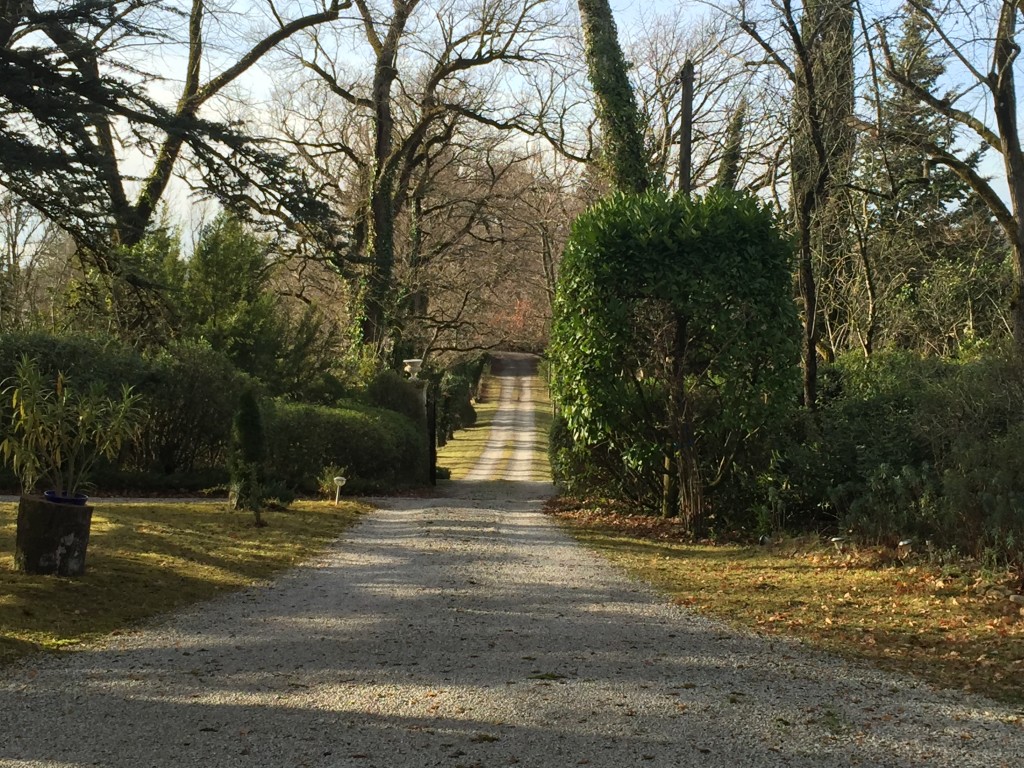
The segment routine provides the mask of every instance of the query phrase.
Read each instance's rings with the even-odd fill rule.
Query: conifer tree
[[[263,462],[265,454],[265,441],[260,408],[255,395],[251,389],[242,393],[232,424],[229,466],[231,477],[231,501],[234,508],[253,512],[256,526],[261,527],[265,525],[261,515],[264,498],[263,493]]]

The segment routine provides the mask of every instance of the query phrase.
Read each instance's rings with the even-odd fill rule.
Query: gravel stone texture
[[[60,656],[37,656],[0,670],[0,767],[251,767],[468,768],[592,766],[596,768],[753,766],[1019,766],[1024,758],[1024,717],[1005,706],[808,651],[795,642],[742,633],[689,613],[579,546],[538,510],[552,487],[539,481],[449,483],[445,498],[376,500],[382,507],[341,538],[329,552],[275,581],[211,602],[107,643]]]

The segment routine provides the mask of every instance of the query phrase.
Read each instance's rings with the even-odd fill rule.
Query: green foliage
[[[263,471],[263,464],[266,452],[265,439],[260,408],[254,392],[249,388],[241,394],[232,423],[229,468],[231,479],[231,499],[233,508],[248,510],[254,513],[257,526],[262,524],[260,513],[265,499]]]
[[[858,355],[848,355],[823,372],[826,385],[818,413],[794,424],[777,445],[783,459],[763,479],[778,510],[773,527],[807,528],[820,526],[838,529],[869,541],[893,544],[907,536],[946,551],[953,547],[962,553],[1005,563],[1024,563],[1024,461],[1019,446],[1024,433],[1024,364],[1013,351],[991,350],[963,361],[920,356],[908,353],[875,354],[869,361]]]
[[[342,340],[341,330],[327,320],[315,305],[305,305],[298,309],[288,307],[273,289],[274,266],[270,244],[254,234],[237,219],[222,214],[206,228],[182,276],[181,334],[184,338],[203,343],[226,356],[237,368],[259,380],[270,394],[304,398],[320,398],[338,394],[339,386],[333,372]]]
[[[588,73],[596,99],[596,110],[602,132],[603,153],[614,189],[625,192],[642,192],[650,186],[651,176],[647,154],[644,147],[642,120],[628,75],[628,67],[619,44],[616,26],[608,0],[580,0],[579,7],[583,30]]]
[[[1005,311],[1011,302],[1013,278],[1005,235],[989,210],[965,181],[946,165],[933,163],[922,145],[931,144],[945,152],[959,154],[956,122],[923,104],[905,88],[883,77],[879,84],[877,112],[882,132],[861,134],[851,168],[852,184],[843,210],[833,212],[845,241],[822,249],[819,258],[819,305],[827,319],[829,342],[838,350],[864,345],[869,349],[898,348],[924,353],[957,355],[980,340],[994,340],[1006,335]],[[892,66],[925,90],[942,95],[946,64],[922,11],[930,4],[903,3],[898,30],[892,30]],[[978,172],[987,147],[963,155],[966,166]]]
[[[335,464],[329,464],[320,471],[317,490],[322,494],[332,498],[337,494],[338,487],[334,479],[340,477],[345,478],[345,483],[347,483],[349,472],[347,467],[342,466]]]
[[[325,468],[348,467],[346,489],[358,492],[412,486],[423,482],[427,469],[427,447],[422,425],[392,411],[352,405],[340,408],[279,402],[267,409],[264,429],[274,437],[269,443],[266,465],[268,481],[279,480],[301,493],[317,493]]]
[[[576,442],[563,416],[559,413],[553,418],[549,433],[549,458],[553,480],[571,495],[609,497],[629,500],[652,508],[657,502],[655,494],[659,490],[650,483],[646,485],[636,482],[638,478],[623,463],[621,457],[606,445],[589,448]]]
[[[691,200],[655,192],[640,196],[615,195],[578,218],[563,257],[556,301],[551,353],[555,366],[553,394],[580,459],[589,453],[620,489],[632,488],[652,502],[659,497],[665,455],[691,451],[708,488],[715,492],[757,465],[757,442],[789,413],[796,379],[796,311],[791,296],[791,250],[771,213],[750,196],[717,189],[702,199]]]
[[[67,371],[81,390],[97,387],[114,392],[126,384],[142,397],[145,407],[139,430],[121,446],[115,463],[100,457],[92,472],[96,482],[108,488],[153,490],[164,488],[199,490],[222,482],[230,429],[238,394],[249,381],[222,356],[205,346],[189,343],[171,344],[166,350],[144,357],[134,350],[110,340],[31,333],[0,335],[0,374],[4,379],[15,375],[13,362],[25,354],[37,360],[40,369],[47,377],[55,378],[59,370]]]
[[[182,341],[146,358],[146,374],[139,387],[148,404],[145,428],[136,444],[132,464],[137,470],[168,475],[195,472],[225,466],[231,425],[238,401],[238,393],[250,385],[250,380],[242,374],[221,354],[201,344]]]
[[[35,361],[25,356],[18,362],[14,379],[8,379],[3,393],[10,401],[10,426],[0,446],[0,452],[18,476],[25,494],[32,492],[40,481],[60,496],[73,496],[82,488],[99,457],[114,459],[123,443],[136,433],[140,418],[139,399],[127,385],[122,386],[119,398],[108,397],[103,386],[96,382],[85,391],[76,391],[65,374],[59,371],[52,383]]]
[[[114,464],[101,457],[92,474],[107,487],[123,490],[201,490],[225,483],[232,426],[241,393],[253,387],[253,381],[237,370],[223,355],[200,343],[183,342],[146,357],[113,342],[38,334],[0,335],[0,374],[14,376],[13,366],[5,370],[5,363],[27,353],[40,357],[39,369],[51,376],[64,367],[81,387],[100,386],[110,391],[127,384],[144,399],[145,407],[140,429],[121,445]],[[270,437],[267,457],[260,463],[267,498],[286,499],[291,492],[315,493],[320,469],[332,463],[352,467],[352,487],[358,490],[380,490],[418,483],[425,477],[427,459],[422,417],[416,424],[396,413],[359,406],[335,409],[313,405],[265,404],[264,431]],[[402,390],[408,395],[409,383],[401,380]],[[414,401],[419,415],[423,413],[418,398]]]
[[[473,426],[476,422],[477,415],[472,402],[476,390],[479,373],[474,377],[472,371],[464,365],[443,372],[437,385],[437,439],[439,445],[444,445],[454,434],[458,430]]]
[[[36,361],[42,374],[53,379],[62,370],[73,376],[77,386],[87,389],[97,382],[110,389],[124,383],[137,386],[146,376],[146,364],[141,354],[135,350],[112,339],[99,336],[73,335],[58,335],[42,332],[0,334],[0,379],[14,376],[17,363],[24,355]]]
[[[399,413],[413,421],[422,422],[424,418],[424,407],[421,399],[420,390],[411,382],[399,373],[392,370],[384,370],[376,375],[370,382],[367,388],[367,398],[370,405]]]

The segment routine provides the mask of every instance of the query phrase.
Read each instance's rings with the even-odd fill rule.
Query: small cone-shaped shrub
[[[249,510],[254,513],[256,526],[264,525],[261,516],[263,501],[263,478],[262,466],[265,454],[265,442],[261,414],[257,400],[252,390],[247,390],[241,395],[232,425],[230,459],[231,489],[231,503],[233,508]]]

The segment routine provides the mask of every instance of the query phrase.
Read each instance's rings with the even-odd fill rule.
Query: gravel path
[[[488,439],[481,456],[464,479],[471,482],[505,480],[532,482],[532,466],[537,444],[535,409],[533,395],[536,385],[536,359],[526,355],[508,356],[504,360],[501,370],[493,379],[500,388],[498,409],[493,417]]]
[[[934,691],[924,684],[808,652],[794,643],[741,634],[687,613],[576,545],[538,510],[550,487],[540,482],[454,483],[451,498],[387,500],[325,555],[275,582],[226,597],[106,645],[59,657],[36,657],[0,671],[0,766],[109,767],[357,766],[368,768],[466,768],[596,766],[607,768],[703,766],[1017,766],[1024,757],[1024,730],[1019,715],[981,699]]]

